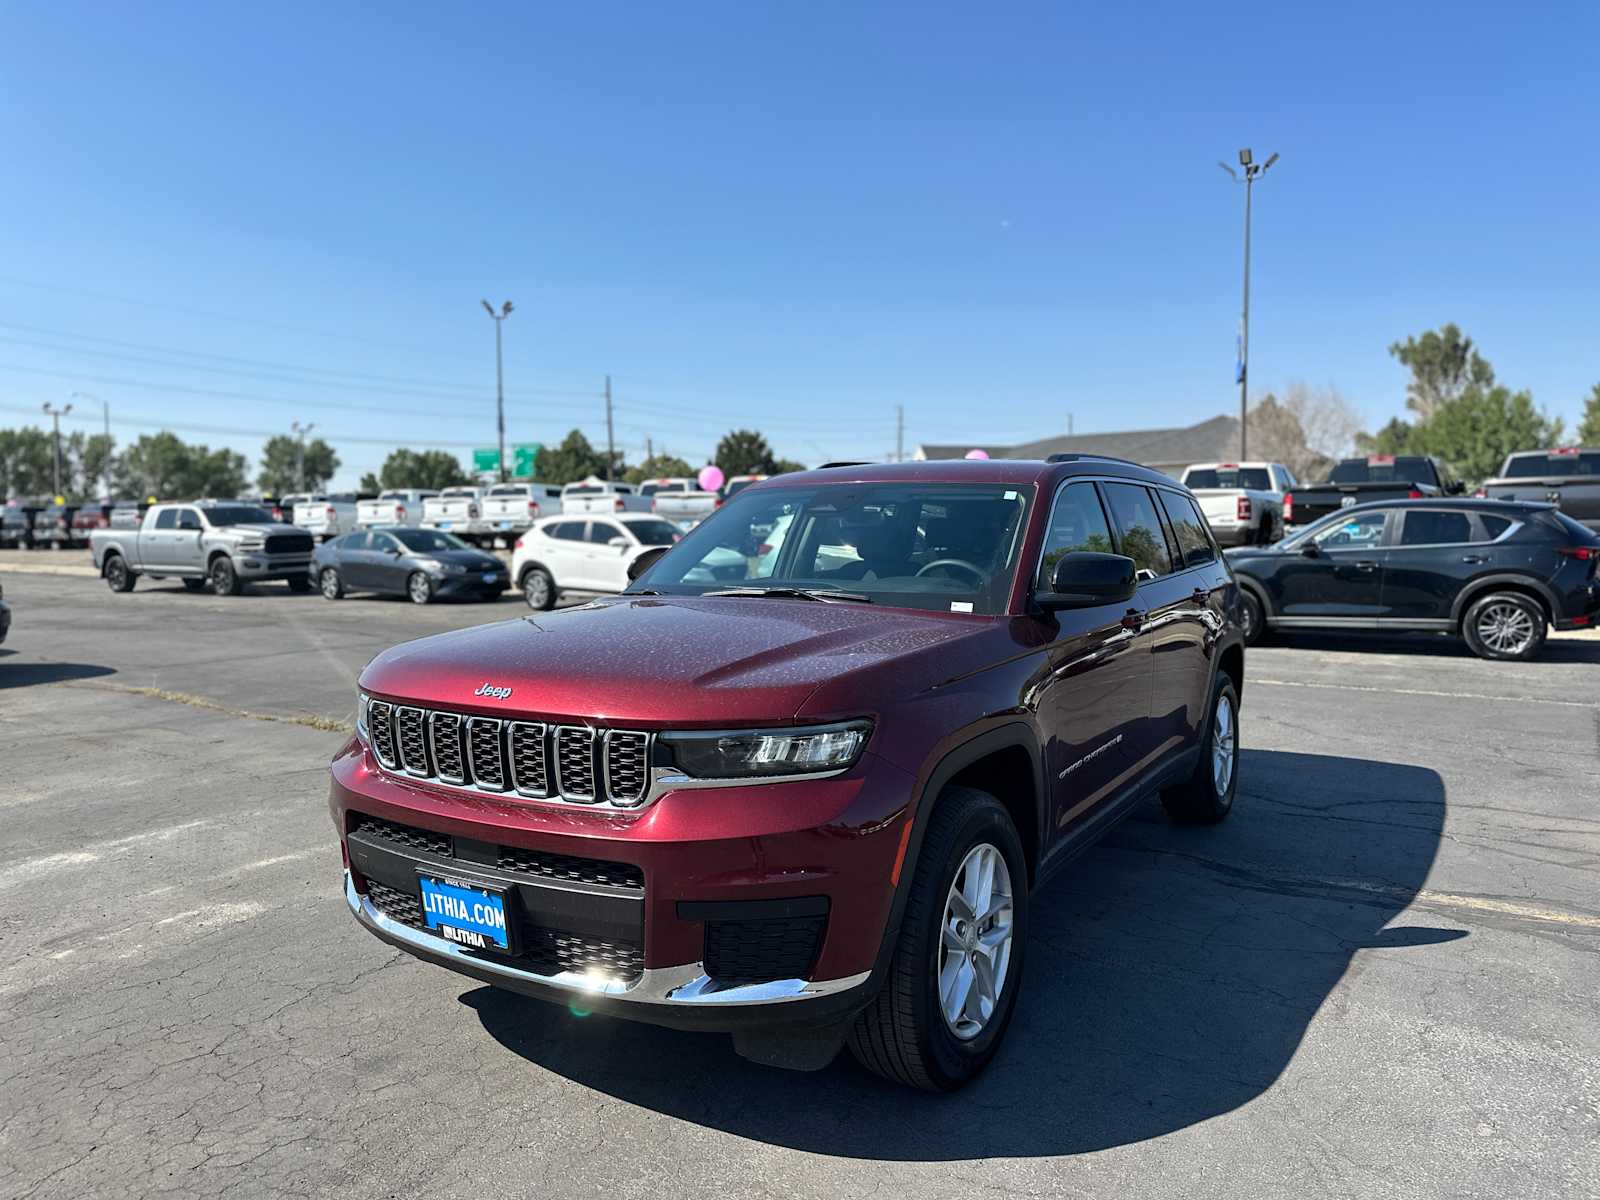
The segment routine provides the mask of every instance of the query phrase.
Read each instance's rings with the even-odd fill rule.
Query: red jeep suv
[[[1243,646],[1236,619],[1239,590],[1190,493],[1167,476],[1120,460],[1067,455],[1049,462],[969,461],[833,466],[755,483],[654,560],[642,560],[626,592],[576,607],[429,637],[381,653],[361,675],[357,734],[333,760],[330,804],[346,857],[345,898],[356,920],[384,941],[485,983],[580,1008],[680,1028],[731,1032],[740,1054],[771,1064],[814,1070],[846,1044],[869,1069],[918,1088],[950,1089],[970,1080],[997,1051],[1021,987],[1031,891],[1154,792],[1177,820],[1219,822],[1235,798]]]

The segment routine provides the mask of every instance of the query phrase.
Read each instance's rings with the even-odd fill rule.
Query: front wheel
[[[1239,740],[1238,731],[1238,693],[1231,678],[1220,673],[1214,686],[1206,724],[1200,742],[1200,754],[1192,776],[1184,782],[1162,792],[1161,799],[1170,817],[1180,822],[1214,824],[1229,816],[1237,789]]]
[[[204,591],[207,585],[207,581],[203,579],[191,577],[183,577],[181,581],[186,590],[193,593],[198,593]]]
[[[535,566],[528,569],[523,575],[522,588],[525,600],[529,607],[535,611],[547,611],[553,606],[556,594],[555,582],[548,571],[542,567]]]
[[[121,593],[131,592],[135,586],[137,577],[120,555],[114,555],[105,562],[104,576],[110,589],[114,592]]]
[[[224,556],[219,556],[211,565],[208,574],[208,578],[212,592],[219,596],[236,596],[241,592],[242,586],[231,560]]]
[[[290,576],[286,581],[290,591],[296,593],[306,593],[310,591],[312,586],[309,576]]]
[[[954,786],[945,791],[934,810],[907,898],[893,959],[879,994],[855,1019],[848,1034],[851,1051],[864,1067],[891,1080],[928,1091],[951,1091],[974,1079],[994,1056],[1008,1026],[1020,988],[1028,915],[1028,874],[1021,843],[1008,812],[992,795],[975,789]]]
[[[340,575],[336,569],[329,567],[323,569],[320,574],[319,583],[321,593],[326,600],[340,600],[344,594],[344,589]]]
[[[1242,636],[1246,645],[1253,645],[1260,641],[1265,628],[1264,610],[1260,601],[1248,590],[1241,590],[1239,623]]]
[[[1546,619],[1542,607],[1530,597],[1518,593],[1503,592],[1489,594],[1471,605],[1463,621],[1462,633],[1470,649],[1480,657],[1493,660],[1516,661],[1530,659],[1542,646],[1546,637]]]
[[[407,596],[414,604],[425,605],[431,602],[434,594],[434,588],[431,580],[424,572],[416,571],[411,574],[407,583]]]

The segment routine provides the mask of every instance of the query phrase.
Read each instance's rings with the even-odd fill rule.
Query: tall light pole
[[[1239,337],[1237,379],[1240,389],[1240,460],[1247,458],[1247,439],[1248,337],[1252,194],[1254,181],[1275,163],[1280,156],[1275,152],[1262,164],[1254,163],[1252,152],[1248,147],[1239,151],[1238,157],[1243,176],[1226,163],[1218,163],[1236,182],[1242,182],[1246,190],[1244,237],[1243,298]]]
[[[52,417],[54,429],[53,482],[53,495],[58,496],[62,495],[61,486],[61,465],[60,417],[72,412],[73,405],[69,403],[58,410],[47,402],[42,405],[45,414]]]
[[[498,314],[486,299],[481,301],[483,307],[495,322],[496,340],[497,398],[498,455],[498,477],[500,482],[506,482],[504,405],[503,396],[502,323],[513,312],[513,303],[507,299]]]
[[[102,480],[105,490],[105,497],[109,500],[111,496],[111,461],[109,411],[109,404],[96,395],[75,391],[71,395],[71,399],[98,402],[102,404],[103,409],[104,433],[107,443]]]
[[[295,435],[297,444],[297,477],[299,489],[302,493],[306,491],[305,469],[305,443],[307,435],[315,428],[314,423],[309,423],[303,426],[296,420],[291,422],[291,431]]]

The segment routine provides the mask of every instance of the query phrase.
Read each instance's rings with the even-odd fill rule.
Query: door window
[[[613,537],[624,536],[622,530],[607,522],[596,521],[590,523],[586,540],[592,544],[607,545]]]
[[[559,522],[548,529],[548,536],[559,540],[576,541],[583,541],[586,523],[581,521]]]
[[[1104,485],[1107,500],[1118,531],[1121,553],[1134,560],[1139,578],[1144,581],[1170,573],[1172,568],[1165,535],[1152,493],[1144,486],[1121,483],[1109,483]]]
[[[1382,542],[1388,510],[1370,510],[1333,521],[1309,536],[1308,540],[1324,550],[1347,549],[1374,549]]]
[[[1468,543],[1473,540],[1471,518],[1467,513],[1455,511],[1410,510],[1405,513],[1399,545],[1408,546]]]
[[[371,536],[363,531],[346,535],[339,543],[340,549],[345,552],[361,551],[369,548]]]
[[[1082,551],[1105,553],[1113,553],[1113,544],[1105,515],[1093,483],[1080,482],[1067,485],[1058,495],[1046,532],[1037,581],[1039,590],[1049,590],[1056,564],[1068,553]]]
[[[1510,519],[1502,516],[1490,514],[1478,514],[1484,527],[1488,541],[1494,541],[1501,537],[1512,524]]]
[[[1192,567],[1213,561],[1217,554],[1208,534],[1205,520],[1189,497],[1163,491],[1160,496],[1178,544],[1178,553],[1184,567]]]
[[[190,509],[178,511],[177,529],[191,531],[199,531],[202,527],[198,513]]]
[[[172,530],[177,528],[177,509],[167,509],[158,514],[154,528],[158,530]]]

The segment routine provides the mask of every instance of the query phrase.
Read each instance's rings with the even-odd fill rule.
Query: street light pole
[[[297,474],[298,488],[303,494],[306,490],[305,471],[305,445],[306,437],[315,428],[315,423],[309,423],[303,426],[296,420],[291,422],[291,431],[296,436],[297,454]]]
[[[60,417],[66,415],[72,411],[73,406],[70,402],[58,410],[47,402],[42,405],[44,413],[52,417],[54,429],[53,480],[53,496],[61,496],[61,463]]]
[[[75,391],[70,394],[72,400],[96,401],[102,403],[104,423],[104,434],[106,441],[106,449],[102,479],[105,490],[105,497],[108,501],[111,497],[111,450],[109,416],[109,404],[96,395]]]
[[[498,478],[503,484],[507,479],[505,459],[505,436],[503,382],[502,336],[501,323],[513,312],[513,303],[508,300],[503,303],[501,310],[497,313],[487,300],[482,300],[482,306],[495,322],[496,341],[497,397],[498,458]]]
[[[1253,182],[1278,160],[1279,154],[1273,153],[1264,164],[1254,164],[1252,152],[1248,147],[1239,152],[1239,161],[1243,177],[1226,163],[1218,163],[1235,181],[1244,183],[1246,196],[1244,229],[1243,296],[1239,336],[1237,375],[1240,391],[1240,460],[1247,458],[1247,415],[1250,261]]]

